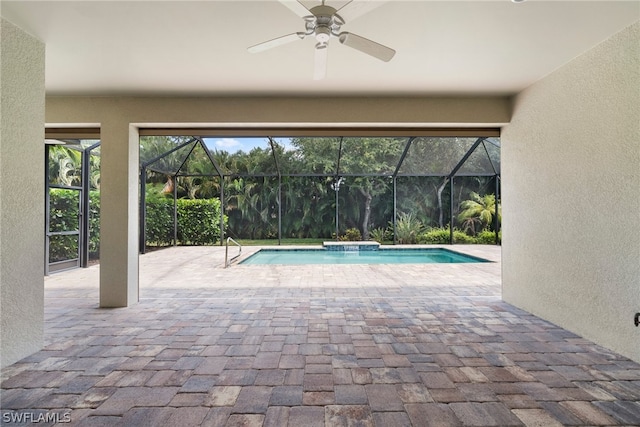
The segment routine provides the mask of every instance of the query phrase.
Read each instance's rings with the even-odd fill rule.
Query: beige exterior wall
[[[0,364],[3,368],[40,349],[43,341],[44,299],[44,208],[43,204],[44,154],[44,63],[45,47],[42,43],[5,20],[0,19],[0,209],[0,349]]]
[[[640,329],[633,325],[634,314],[640,311],[640,154],[640,22],[632,26],[592,49],[519,94],[515,99],[512,121],[502,132],[503,232],[503,296],[504,300],[640,362]]]
[[[145,97],[47,97],[46,111],[48,123],[132,123],[143,127],[154,124],[183,126],[286,125],[357,126],[361,125],[382,126],[388,125],[401,126],[500,126],[508,123],[511,112],[510,100],[505,97],[461,97],[457,98],[379,97],[312,98],[304,97],[203,97],[181,98]]]

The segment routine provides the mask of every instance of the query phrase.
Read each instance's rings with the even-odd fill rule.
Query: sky
[[[243,151],[247,153],[256,147],[264,149],[270,147],[269,144],[268,138],[239,138],[205,138],[203,139],[207,147],[212,150],[223,150],[232,153]],[[287,150],[292,148],[290,144],[290,138],[272,138],[278,143],[284,146]]]

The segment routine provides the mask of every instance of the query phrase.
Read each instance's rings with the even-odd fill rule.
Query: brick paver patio
[[[26,425],[40,417],[36,425],[127,426],[403,426],[483,426],[640,425],[640,365],[501,301],[500,296],[500,248],[491,246],[454,246],[459,251],[483,256],[497,262],[481,264],[430,265],[234,266],[223,270],[223,247],[173,248],[140,256],[140,302],[128,308],[98,309],[98,266],[58,274],[45,278],[45,349],[2,370],[2,425]]]

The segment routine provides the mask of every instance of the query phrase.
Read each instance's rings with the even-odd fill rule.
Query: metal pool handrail
[[[232,238],[228,237],[226,241],[225,257],[225,261],[224,268],[226,268],[230,265],[233,260],[239,257],[240,257],[242,250],[242,246],[236,241]],[[238,254],[230,259],[228,257],[229,246],[229,242],[231,242],[238,246],[239,250]]]

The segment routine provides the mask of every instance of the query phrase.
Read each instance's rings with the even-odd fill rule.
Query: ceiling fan
[[[390,61],[395,54],[395,50],[361,36],[348,32],[341,32],[341,28],[346,22],[343,16],[354,18],[376,7],[382,3],[364,0],[324,0],[320,1],[302,0],[297,1],[291,0],[278,0],[303,19],[305,26],[305,31],[296,32],[254,45],[248,48],[249,53],[256,53],[309,37],[314,37],[316,41],[315,52],[314,80],[321,80],[326,76],[328,49],[328,43],[331,38],[337,38],[341,44],[345,45],[386,62]]]

